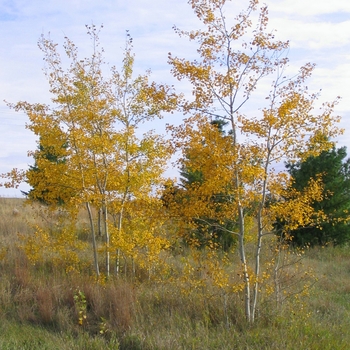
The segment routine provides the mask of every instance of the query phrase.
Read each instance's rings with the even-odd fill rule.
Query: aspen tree
[[[278,215],[286,215],[291,226],[295,227],[303,222],[312,220],[313,214],[311,203],[321,198],[322,184],[315,180],[301,193],[295,192],[289,202],[267,206],[267,199],[279,199],[292,179],[283,171],[276,171],[275,166],[287,159],[293,161],[306,158],[311,152],[316,153],[331,147],[321,136],[335,137],[340,131],[334,124],[340,120],[332,114],[336,102],[323,104],[319,112],[314,109],[318,94],[310,93],[305,83],[312,73],[315,65],[308,63],[301,67],[298,73],[291,78],[285,77],[288,61],[285,53],[290,43],[276,40],[275,34],[268,29],[268,10],[266,6],[258,7],[259,0],[248,1],[247,8],[233,18],[229,0],[190,0],[189,4],[201,22],[201,30],[183,31],[175,27],[175,31],[197,45],[197,58],[192,60],[168,54],[173,74],[179,80],[187,79],[192,85],[193,99],[182,99],[180,109],[189,116],[179,128],[169,127],[173,133],[175,147],[182,149],[184,154],[191,149],[193,159],[199,160],[190,164],[185,158],[180,159],[180,167],[190,166],[193,171],[200,170],[206,180],[203,184],[195,184],[186,198],[195,198],[195,205],[186,205],[188,200],[181,203],[181,213],[199,219],[205,215],[224,221],[230,219],[237,222],[237,228],[231,232],[237,236],[244,286],[244,304],[247,322],[254,322],[258,308],[260,284],[262,280],[261,261],[263,245],[263,237],[273,231],[272,223]],[[253,112],[247,108],[264,79],[271,86],[265,93],[263,104]],[[209,123],[214,118],[228,122],[232,133],[230,138],[220,138],[218,132]],[[226,193],[226,209],[218,215],[208,199],[215,193]],[[247,254],[248,238],[246,219],[255,221],[253,240],[255,254]]]
[[[162,181],[162,174],[171,150],[162,137],[151,132],[141,135],[137,131],[141,124],[156,118],[161,118],[163,112],[170,112],[175,108],[177,99],[171,87],[150,81],[150,70],[143,75],[133,76],[134,55],[132,53],[132,39],[127,35],[123,64],[120,72],[113,66],[109,75],[105,78],[105,64],[99,40],[99,31],[94,25],[86,27],[93,46],[92,57],[80,59],[77,47],[69,38],[65,38],[64,51],[71,65],[65,69],[57,45],[50,39],[42,36],[38,44],[44,54],[45,72],[49,82],[52,96],[52,105],[34,104],[23,102],[8,105],[12,108],[26,112],[30,121],[27,127],[39,137],[41,148],[48,149],[58,157],[64,157],[65,162],[52,162],[38,150],[31,153],[36,160],[36,166],[41,170],[35,173],[29,170],[22,172],[15,170],[7,174],[9,187],[24,179],[31,185],[36,185],[31,192],[32,199],[38,197],[53,205],[66,192],[64,208],[73,215],[83,204],[88,211],[96,275],[99,276],[100,270],[98,254],[100,250],[96,234],[95,212],[102,213],[101,219],[104,237],[105,275],[110,275],[110,255],[112,250],[110,232],[112,215],[118,215],[118,232],[123,230],[123,218],[127,206],[131,206],[140,201],[146,204],[156,202],[155,193],[156,188]],[[142,210],[134,212],[134,219],[139,219]],[[113,227],[113,234],[117,234]]]

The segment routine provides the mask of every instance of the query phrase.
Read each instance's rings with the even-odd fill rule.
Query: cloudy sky
[[[129,31],[134,40],[134,49],[136,56],[136,69],[143,71],[149,68],[153,71],[152,78],[158,82],[173,83],[167,63],[168,51],[184,58],[191,49],[186,39],[179,39],[172,29],[174,24],[182,29],[197,29],[196,18],[186,0],[45,0],[0,0],[0,169],[0,173],[9,171],[14,167],[26,169],[32,162],[26,151],[36,149],[35,137],[25,128],[26,116],[10,110],[3,101],[16,102],[21,100],[48,103],[50,99],[47,82],[42,72],[43,64],[42,54],[36,45],[41,34],[48,35],[56,42],[62,43],[64,35],[70,37],[77,45],[83,57],[88,56],[91,51],[91,44],[86,34],[85,24],[104,25],[100,36],[102,45],[105,49],[107,61],[115,65],[120,65],[125,41],[125,30]],[[278,39],[291,41],[289,56],[292,66],[298,67],[307,62],[312,62],[318,65],[309,84],[310,89],[316,91],[322,88],[322,100],[332,100],[340,94],[342,100],[336,111],[342,118],[342,126],[347,129],[344,135],[338,139],[339,146],[346,145],[350,151],[350,0],[265,0],[269,8],[270,28],[276,28]],[[0,196],[20,196],[20,190],[0,188]],[[232,0],[238,10],[247,2],[241,0]],[[166,122],[171,123],[173,118],[179,120],[182,116],[171,116]]]

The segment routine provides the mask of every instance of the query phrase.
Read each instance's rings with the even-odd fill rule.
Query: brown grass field
[[[255,325],[246,325],[238,294],[227,299],[225,308],[221,296],[198,291],[184,293],[173,283],[157,283],[149,279],[146,274],[139,273],[135,279],[113,277],[103,283],[96,282],[89,267],[79,274],[66,272],[49,261],[32,264],[22,250],[20,235],[33,235],[33,225],[38,220],[45,220],[47,225],[55,225],[55,217],[43,218],[37,215],[37,208],[23,205],[23,199],[0,198],[0,349],[123,349],[127,350],[140,349],[286,349],[350,349],[350,247],[321,247],[308,250],[302,262],[306,270],[312,269],[314,282],[308,295],[301,296],[277,312],[268,304]],[[181,260],[181,253],[171,258]]]

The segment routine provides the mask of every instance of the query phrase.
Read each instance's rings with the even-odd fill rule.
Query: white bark
[[[97,246],[96,242],[95,231],[92,214],[91,208],[89,203],[87,202],[86,201],[86,205],[89,217],[90,225],[90,230],[92,237],[93,250],[94,260],[94,264],[95,270],[97,277],[100,275],[98,259]]]

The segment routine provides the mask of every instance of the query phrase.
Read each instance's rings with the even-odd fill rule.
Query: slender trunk
[[[104,229],[105,235],[106,253],[106,276],[109,277],[110,273],[110,250],[109,252],[110,246],[110,240],[108,228],[108,221],[107,223],[108,217],[107,206],[104,202],[103,209],[103,215]]]
[[[120,266],[120,250],[118,247],[116,254],[116,268],[115,266],[116,275],[119,276]]]
[[[259,285],[260,265],[260,261],[262,242],[262,219],[261,210],[259,210],[258,217],[258,239],[256,248],[255,263],[255,281],[253,295],[253,302],[251,312],[251,319],[252,323],[254,322],[258,299],[259,289]]]
[[[97,277],[100,275],[98,260],[97,246],[96,242],[95,231],[92,214],[91,208],[89,203],[87,202],[86,201],[86,205],[89,217],[91,234],[92,236],[93,252],[94,258],[94,262],[95,270]]]
[[[265,206],[267,188],[268,180],[268,167],[270,160],[271,151],[269,139],[267,142],[267,155],[266,162],[264,168],[264,178],[262,190],[262,196],[261,201],[259,207],[257,219],[258,231],[258,237],[256,249],[255,262],[255,279],[254,292],[253,303],[251,312],[252,318],[252,322],[254,322],[255,318],[256,311],[258,303],[259,288],[260,266],[260,261],[262,245],[263,229],[263,223],[262,219],[263,215],[263,211]]]
[[[118,247],[117,251],[116,262],[116,273],[117,277],[119,275],[120,267],[120,250]],[[118,232],[120,233],[122,228],[123,212],[123,204],[122,207],[119,213],[118,224]]]
[[[244,216],[243,209],[240,205],[238,209],[239,215],[239,250],[242,267],[243,271],[244,285],[244,294],[245,312],[246,318],[249,323],[251,322],[251,314],[250,310],[251,298],[250,281],[248,267],[246,259],[246,257],[244,239]]]
[[[99,207],[98,214],[98,235],[101,236],[102,236],[102,226],[101,228],[102,224],[101,226],[102,209],[100,208]]]

